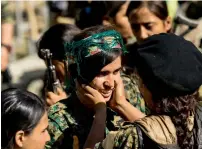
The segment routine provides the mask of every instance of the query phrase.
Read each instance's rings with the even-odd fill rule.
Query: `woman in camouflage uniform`
[[[145,100],[152,111],[152,115],[140,119],[132,123],[125,122],[119,130],[110,132],[104,141],[99,144],[97,144],[99,148],[106,148],[143,149],[155,148],[156,149],[180,149],[200,149],[202,146],[202,108],[198,96],[198,90],[202,82],[202,55],[192,43],[184,39],[173,34],[164,34],[154,35],[146,40],[139,46],[134,58],[135,64],[139,78],[139,88]],[[125,102],[120,102],[116,106],[120,107]],[[105,116],[104,112],[100,115]],[[131,111],[131,114],[136,112]],[[92,129],[97,127],[93,126]]]
[[[79,89],[79,85],[76,88],[73,84],[75,83],[75,79],[77,79],[79,84],[88,85],[90,86],[92,91],[93,89],[96,93],[95,97],[102,99],[102,103],[107,104],[106,134],[108,131],[117,130],[123,120],[120,115],[126,116],[125,117],[130,120],[133,120],[137,118],[143,114],[136,109],[138,114],[137,115],[138,117],[126,117],[129,115],[123,112],[121,113],[115,111],[111,109],[109,104],[113,95],[119,96],[114,93],[115,88],[115,82],[117,79],[120,80],[121,60],[121,56],[126,52],[122,39],[119,33],[110,27],[100,26],[96,26],[85,30],[79,34],[74,37],[72,43],[66,43],[66,54],[69,66],[70,79],[69,86],[67,83],[67,87],[73,87],[74,91],[68,99],[62,100],[51,106],[48,113],[49,119],[49,132],[51,137],[51,141],[47,143],[47,148],[83,148],[85,142],[91,128],[94,117],[99,118],[95,114],[96,112],[92,109],[96,103],[87,103],[82,100],[84,94],[76,94]],[[132,106],[129,102],[125,108]]]

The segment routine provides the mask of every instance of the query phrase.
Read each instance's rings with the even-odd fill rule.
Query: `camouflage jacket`
[[[96,144],[96,149],[144,149],[148,149],[152,147],[152,149],[168,149],[170,148],[175,149],[179,149],[177,142],[177,138],[176,131],[175,127],[170,118],[171,117],[165,116],[149,116],[137,121],[133,123],[127,122],[124,123],[118,131],[114,131],[110,132],[104,140],[100,143]]]
[[[51,138],[51,140],[47,143],[46,148],[56,149],[60,148],[61,149],[65,148],[66,149],[72,149],[70,148],[77,149],[82,148],[85,142],[92,125],[93,119],[94,114],[82,104],[81,104],[79,100],[76,96],[74,92],[69,98],[56,103],[56,104],[50,107],[48,114],[49,122],[49,126],[48,130]],[[121,125],[123,123],[123,119],[114,111],[108,107],[107,110],[106,132],[107,135],[109,131],[113,131],[118,130],[118,129]],[[131,102],[135,106],[139,105],[140,104],[135,104],[135,102]],[[144,109],[144,107],[140,107],[139,109]]]
[[[130,100],[130,102],[138,108],[139,108],[140,111],[147,114],[150,114],[150,110],[146,107],[145,102],[139,90],[138,86],[139,82],[139,78],[135,72],[135,68],[134,57],[135,53],[134,52],[138,47],[137,43],[135,43],[133,44],[127,45],[127,47],[128,53],[126,54],[122,57],[123,65],[123,69],[121,75],[123,82],[124,85],[126,98]]]
[[[136,74],[134,73],[132,73],[130,74],[125,71],[124,70],[121,74],[121,77],[123,81],[125,93],[126,98],[130,100],[128,101],[140,110],[140,111],[144,113],[148,112],[146,111],[145,102],[139,90],[138,86],[137,82],[138,84],[138,78]]]

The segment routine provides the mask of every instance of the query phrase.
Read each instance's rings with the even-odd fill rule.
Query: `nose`
[[[139,40],[141,41],[149,37],[149,35],[146,28],[142,26],[141,25],[139,32]]]
[[[50,136],[47,130],[46,132],[46,142],[50,141]]]
[[[115,83],[114,76],[113,75],[109,75],[109,77],[108,75],[104,83],[105,90],[106,89],[108,89],[109,90],[114,88],[114,81]]]

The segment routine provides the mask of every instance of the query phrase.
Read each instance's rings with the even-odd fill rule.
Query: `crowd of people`
[[[114,148],[125,149],[147,149],[151,148],[160,149],[202,149],[202,54],[194,44],[180,36],[176,35],[172,32],[173,23],[173,19],[170,15],[167,3],[163,1],[104,1],[104,3],[93,1],[80,10],[80,17],[84,16],[95,17],[94,10],[89,6],[94,6],[98,9],[98,4],[104,8],[103,11],[98,13],[97,20],[83,24],[84,18],[76,20],[76,25],[71,24],[59,23],[53,25],[42,34],[37,43],[38,56],[48,65],[41,50],[44,49],[49,49],[52,55],[51,63],[55,66],[56,75],[62,87],[57,89],[57,93],[49,90],[47,82],[49,78],[47,70],[44,79],[43,99],[34,94],[25,90],[17,88],[10,88],[1,92],[1,104],[2,108],[1,113],[1,130],[2,134],[1,145],[2,149],[40,149],[44,148],[49,149],[81,149],[110,149]],[[8,49],[4,43],[3,47]]]

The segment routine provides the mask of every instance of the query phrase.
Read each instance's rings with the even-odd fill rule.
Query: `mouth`
[[[101,93],[104,98],[107,98],[111,96],[112,94],[112,90],[111,90],[107,92],[102,91]]]

